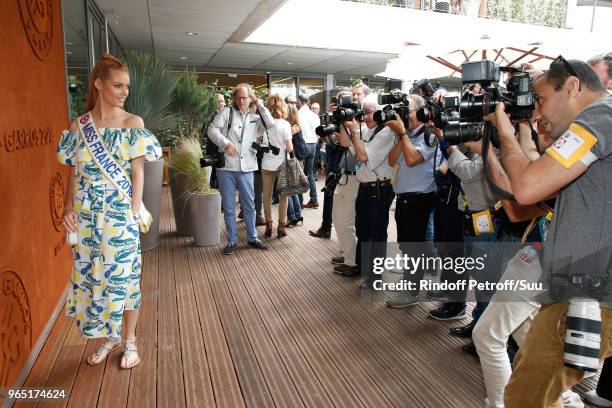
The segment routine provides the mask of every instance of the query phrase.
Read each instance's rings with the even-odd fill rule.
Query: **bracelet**
[[[402,136],[408,136],[409,134],[409,132],[405,130],[405,131],[399,134],[400,139]]]

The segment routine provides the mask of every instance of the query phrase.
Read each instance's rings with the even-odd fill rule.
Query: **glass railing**
[[[538,25],[561,28],[565,26],[565,20],[567,9],[567,0],[342,0],[355,2],[390,6],[461,15]]]

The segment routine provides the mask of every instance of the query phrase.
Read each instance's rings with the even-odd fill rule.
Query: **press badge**
[[[438,169],[441,173],[445,175],[448,171],[449,167],[448,166],[448,162],[445,158],[440,164],[438,168]]]
[[[478,236],[482,234],[488,234],[494,232],[494,228],[490,210],[487,209],[483,211],[472,214],[472,220],[474,228],[475,235]]]
[[[576,162],[581,161],[587,166],[597,160],[597,157],[590,151],[597,141],[595,136],[577,123],[572,123],[569,129],[552,144],[546,151],[552,157],[566,168],[572,167]]]

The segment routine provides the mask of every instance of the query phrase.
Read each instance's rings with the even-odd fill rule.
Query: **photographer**
[[[326,187],[324,194],[322,219],[322,223],[320,227],[317,231],[309,231],[311,236],[326,238],[331,237],[331,229],[333,224],[332,219],[335,185],[331,187]],[[326,143],[326,160],[325,169],[326,177],[338,170],[340,163],[347,150],[335,143]],[[370,93],[369,89],[366,85],[360,84],[354,87],[350,94],[353,102],[360,102]],[[347,96],[345,91],[341,91],[336,98],[340,98]],[[329,111],[333,111],[338,107],[332,104]]]
[[[407,127],[399,116],[385,124],[400,138],[389,154],[387,163],[397,170],[394,188],[397,197],[395,215],[397,234],[397,240],[400,244],[400,248],[404,252],[402,243],[420,243],[425,241],[427,226],[431,212],[434,206],[435,191],[436,187],[432,172],[435,148],[425,143],[426,126],[417,119],[416,112],[425,105],[425,101],[420,95],[408,95],[409,105]],[[416,304],[418,291],[414,293],[399,293],[394,298],[387,301],[387,306],[393,308],[401,308]],[[419,269],[415,275],[404,274],[404,279],[419,282],[423,277],[424,273],[423,269]]]
[[[258,239],[255,223],[253,172],[258,168],[257,164],[256,151],[251,146],[255,142],[258,134],[263,134],[267,127],[273,127],[276,123],[265,106],[255,96],[249,84],[240,84],[234,89],[232,106],[226,108],[216,116],[208,130],[208,136],[219,148],[224,154],[224,162],[222,167],[217,168],[217,174],[224,210],[224,217],[228,234],[228,243],[224,250],[224,254],[228,255],[234,252],[238,241],[236,224],[235,203],[235,195],[237,189],[240,193],[241,205],[244,211],[248,245],[258,249],[267,250],[268,246]],[[262,116],[257,115],[254,111],[258,111]]]
[[[609,130],[612,125],[612,100],[595,73],[587,64],[580,61],[567,61],[559,56],[551,65],[550,69],[535,81],[536,114],[551,125],[551,136],[556,140],[541,157],[532,162],[522,150],[515,136],[515,129],[505,112],[503,104],[498,104],[495,114],[488,117],[497,129],[501,148],[502,164],[507,174],[513,194],[520,203],[529,204],[557,195],[555,211],[544,246],[543,266],[549,290],[542,299],[542,309],[535,318],[521,350],[516,357],[514,370],[505,391],[504,402],[507,408],[533,406],[549,407],[557,404],[563,390],[581,381],[584,371],[564,366],[564,340],[560,335],[564,330],[568,305],[567,301],[577,294],[598,299],[601,307],[601,359],[612,355],[612,312],[611,308],[612,295],[609,272],[609,258],[605,254],[612,236],[612,220],[606,212],[612,201],[612,180],[609,176],[612,166],[610,157],[612,142]],[[596,287],[587,284],[579,287],[574,286],[576,268],[569,267],[553,270],[551,266],[568,257],[574,263],[596,254],[599,262],[579,269],[585,281],[597,283]]]
[[[357,174],[359,185],[355,207],[356,214],[355,221],[357,240],[356,256],[357,270],[362,271],[362,266],[367,273],[366,279],[361,283],[360,288],[371,288],[374,284],[372,259],[376,257],[385,257],[386,249],[381,245],[387,243],[387,231],[389,219],[389,211],[394,195],[390,181],[392,170],[388,163],[388,155],[395,143],[396,137],[392,129],[384,125],[379,125],[374,121],[373,117],[378,108],[378,104],[373,101],[366,101],[363,105],[365,124],[368,132],[362,134],[360,124],[355,120],[343,123],[351,137],[350,141],[345,129],[341,130],[338,137],[341,145],[347,147],[352,143],[359,162]],[[364,254],[363,261],[361,255],[364,250],[368,252]]]
[[[352,144],[347,148],[343,147],[337,168],[328,167],[328,178],[336,177],[338,182],[334,188],[329,187],[333,192],[332,220],[342,251],[343,256],[332,258],[332,264],[336,265],[333,271],[345,277],[350,277],[359,275],[361,271],[357,268],[356,257],[357,238],[355,227],[355,205],[360,184],[356,175],[357,158]],[[335,95],[337,99],[347,96],[352,96],[351,91],[342,91]],[[365,123],[361,123],[361,134],[366,134],[368,128]],[[335,110],[335,106],[330,106],[330,110]],[[335,145],[334,150],[340,150]],[[345,134],[346,140],[350,139]]]

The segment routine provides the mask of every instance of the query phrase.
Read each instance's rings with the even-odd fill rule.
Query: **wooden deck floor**
[[[68,390],[69,398],[57,404],[44,403],[40,406],[97,407],[322,407],[481,407],[485,396],[480,367],[475,359],[460,352],[459,348],[465,341],[447,336],[448,328],[459,323],[439,323],[427,318],[426,313],[436,304],[421,304],[408,310],[391,310],[385,307],[382,296],[362,297],[357,288],[357,281],[333,275],[329,259],[339,253],[337,241],[308,237],[308,230],[319,228],[321,210],[305,210],[306,225],[289,230],[287,238],[269,240],[272,248],[265,254],[241,245],[234,256],[223,256],[219,248],[195,248],[191,239],[175,234],[169,194],[166,188],[163,197],[160,248],[144,253],[144,270],[142,278],[143,302],[137,332],[141,364],[130,372],[119,368],[120,351],[112,353],[106,362],[93,368],[84,361],[100,341],[87,341],[81,337],[71,319],[60,316],[25,385],[32,387],[59,387]],[[244,242],[244,226],[239,223],[240,239]],[[395,239],[392,226],[390,240]]]

